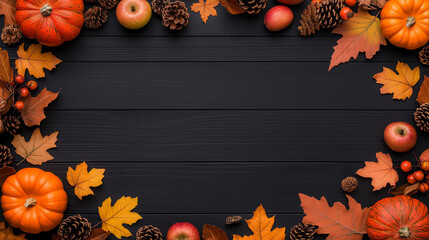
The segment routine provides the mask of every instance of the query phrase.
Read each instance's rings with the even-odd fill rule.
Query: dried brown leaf
[[[85,240],[103,240],[107,239],[107,238],[110,234],[111,233],[107,232],[100,228],[96,229],[94,229],[91,231],[91,235]]]
[[[203,228],[202,239],[205,240],[228,240],[228,238],[225,232],[221,229],[213,225],[205,224]]]
[[[13,167],[5,166],[1,168],[0,169],[0,188],[1,188],[5,180],[10,176],[15,174],[16,172],[14,168]]]
[[[245,13],[245,9],[239,5],[238,1],[234,0],[220,0],[220,4],[225,7],[228,12],[233,15],[235,15]]]
[[[16,0],[1,0],[0,3],[0,15],[4,15],[5,16],[4,21],[4,25],[16,25],[15,12],[16,14]]]
[[[421,86],[418,94],[417,101],[421,104],[429,103],[429,77],[425,76],[424,75],[424,80]]]
[[[41,121],[46,118],[44,112],[44,108],[46,107],[54,100],[58,97],[59,92],[56,93],[48,91],[45,87],[36,97],[29,96],[23,99],[24,107],[21,111],[21,115],[24,122],[26,126],[31,127],[36,125],[40,125]]]

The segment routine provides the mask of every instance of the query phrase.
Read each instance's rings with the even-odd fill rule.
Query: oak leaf
[[[26,240],[25,235],[24,233],[18,234],[20,235],[16,235],[13,233],[13,229],[9,226],[8,225],[7,229],[4,222],[1,222],[0,225],[0,239],[9,240]]]
[[[40,125],[41,121],[46,118],[44,112],[44,108],[46,107],[54,100],[58,97],[59,92],[56,93],[49,91],[45,88],[35,97],[29,96],[20,100],[24,103],[24,108],[20,111],[23,120],[26,126],[31,127],[36,125]]]
[[[10,66],[10,61],[8,52],[5,50],[1,50],[0,48],[0,81],[7,83],[7,84],[11,84],[13,79],[13,71],[11,67]]]
[[[130,237],[132,234],[121,224],[126,224],[130,225],[135,223],[142,218],[139,214],[131,211],[133,209],[138,205],[138,197],[134,198],[124,196],[115,202],[114,206],[110,206],[112,201],[110,197],[105,200],[102,204],[102,206],[98,208],[100,217],[102,221],[102,229],[113,234],[117,238],[121,239],[121,237]]]
[[[4,26],[11,25],[16,25],[15,12],[16,14],[16,0],[1,0],[0,3],[0,15],[4,15],[5,16],[4,21]]]
[[[203,22],[206,23],[210,15],[213,16],[217,16],[217,13],[215,7],[219,4],[219,0],[206,0],[204,3],[204,0],[199,0],[199,2],[197,3],[193,3],[191,6],[191,10],[195,12],[200,12],[200,15]]]
[[[44,69],[52,70],[57,65],[62,62],[61,60],[56,57],[50,52],[45,53],[41,53],[42,49],[42,44],[31,44],[27,50],[24,49],[24,44],[21,44],[17,53],[19,58],[15,62],[15,68],[18,70],[18,74],[24,76],[27,68],[29,73],[29,74],[37,78],[45,77]]]
[[[400,62],[399,61],[396,67],[397,74],[389,68],[383,67],[383,72],[378,73],[373,76],[377,83],[385,85],[380,89],[380,94],[393,94],[393,99],[404,100],[412,96],[413,91],[413,87],[420,79],[420,70],[418,66],[412,70],[407,64]]]
[[[353,18],[344,22],[338,27],[333,30],[333,33],[341,34],[343,37],[337,41],[337,44],[334,48],[334,52],[331,58],[331,62],[329,68],[329,70],[338,65],[349,61],[352,57],[356,59],[360,52],[365,52],[366,58],[371,59],[379,50],[381,45],[387,45],[386,41],[381,32],[380,24],[380,20],[377,16],[373,16],[361,8],[359,8],[358,13],[354,14]]]
[[[255,211],[251,220],[246,220],[247,224],[250,229],[254,234],[250,236],[246,236],[242,237],[238,235],[233,235],[233,240],[264,240],[268,239],[273,240],[284,240],[286,235],[285,234],[285,228],[276,228],[271,230],[273,226],[275,221],[275,217],[268,218],[266,214],[265,210],[261,204]]]
[[[29,141],[27,143],[24,137],[20,135],[15,135],[12,144],[16,149],[16,153],[24,158],[21,162],[25,160],[30,163],[34,165],[40,165],[45,162],[54,159],[47,151],[52,148],[56,148],[56,144],[58,133],[59,132],[55,132],[48,136],[42,136],[39,128],[34,130],[34,131]]]
[[[74,187],[74,193],[81,201],[83,196],[92,195],[94,194],[90,187],[98,187],[103,183],[102,180],[104,176],[105,169],[98,169],[94,168],[88,173],[88,166],[84,161],[82,163],[76,166],[76,170],[70,167],[68,167],[67,175],[67,179],[70,185]]]
[[[13,167],[5,166],[1,168],[0,169],[0,188],[1,188],[6,179],[10,176],[15,174],[16,172],[14,168]]]
[[[371,183],[373,187],[373,191],[379,190],[387,186],[388,182],[394,188],[399,179],[398,173],[396,171],[393,167],[393,163],[391,158],[389,154],[385,154],[381,152],[376,153],[377,162],[373,162],[365,161],[365,167],[358,170],[356,174],[362,177],[369,178],[373,178]]]
[[[94,229],[92,230],[90,236],[85,240],[103,240],[107,239],[107,238],[110,234],[110,233],[103,230],[103,229],[97,228],[99,229]]]
[[[220,0],[220,4],[225,7],[228,12],[233,15],[235,15],[245,13],[245,9],[240,5],[239,5],[238,1],[234,0]]]
[[[351,196],[347,195],[349,208],[348,211],[343,204],[339,202],[335,202],[331,208],[324,196],[319,200],[313,197],[310,197],[301,193],[299,195],[301,202],[301,207],[303,208],[305,216],[303,219],[303,223],[307,224],[316,225],[320,228],[316,230],[318,234],[328,234],[327,240],[337,239],[338,240],[361,240],[366,232],[366,221],[369,210],[369,208],[362,209],[361,205],[354,200]]]
[[[228,240],[228,238],[225,232],[221,229],[213,225],[207,224],[206,223],[203,227],[202,240]]]
[[[429,77],[425,76],[424,75],[424,80],[421,86],[418,94],[417,101],[421,104],[429,103]]]

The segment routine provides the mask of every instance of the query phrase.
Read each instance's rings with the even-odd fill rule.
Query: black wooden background
[[[232,234],[251,234],[245,223],[232,227],[225,226],[224,221],[227,216],[237,214],[249,218],[259,204],[263,204],[269,215],[276,215],[276,227],[286,227],[286,232],[303,218],[298,192],[317,197],[326,196],[330,202],[339,201],[346,203],[346,198],[340,187],[341,180],[365,165],[363,161],[374,161],[376,151],[390,153],[396,163],[406,159],[413,160],[412,153],[394,154],[385,145],[381,135],[385,126],[392,121],[413,122],[412,114],[417,106],[416,93],[408,101],[393,101],[391,95],[379,95],[379,88],[372,76],[385,66],[394,69],[398,60],[407,62],[412,68],[419,66],[417,51],[402,50],[389,45],[385,47],[371,60],[365,60],[363,56],[328,72],[329,60],[338,36],[322,31],[314,37],[304,38],[298,36],[299,17],[309,0],[303,4],[292,8],[295,15],[295,21],[288,29],[278,33],[267,32],[263,24],[263,16],[231,16],[222,6],[217,7],[218,16],[211,17],[205,25],[197,13],[191,12],[190,24],[183,32],[173,33],[162,27],[160,16],[154,16],[148,26],[138,31],[129,31],[120,26],[116,19],[114,11],[110,11],[108,23],[99,30],[84,29],[76,40],[56,48],[43,48],[65,61],[39,81],[40,89],[46,85],[50,91],[62,90],[59,98],[46,109],[47,119],[42,122],[41,128],[43,135],[59,131],[58,148],[49,152],[56,158],[39,168],[56,173],[68,187],[65,176],[68,167],[86,161],[90,168],[106,168],[104,184],[94,190],[95,195],[79,200],[68,186],[69,203],[66,215],[81,214],[94,224],[99,222],[98,207],[110,195],[114,202],[122,196],[139,197],[139,205],[135,210],[144,218],[128,229],[134,234],[140,226],[150,224],[160,227],[165,235],[172,223],[188,220],[202,230],[203,224],[210,223],[223,228],[232,239]],[[372,192],[369,179],[359,178],[361,186],[351,195],[366,207],[388,195],[387,190]],[[413,150],[417,155],[428,147],[429,137],[419,131],[419,142]],[[16,56],[17,47],[0,46],[9,50],[11,57]],[[31,239],[49,239],[49,233]],[[17,168],[32,167],[27,162]],[[428,72],[424,66],[420,66],[423,74]],[[25,130],[25,135],[30,136],[31,130]],[[11,141],[3,136],[2,143]],[[188,9],[193,2],[186,0]],[[278,3],[270,0],[269,7]]]

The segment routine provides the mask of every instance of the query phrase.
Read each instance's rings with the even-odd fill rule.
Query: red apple
[[[300,4],[305,0],[276,0],[279,2],[286,5],[296,5]]]
[[[179,222],[181,223],[176,223],[169,228],[167,235],[167,240],[200,240],[200,236],[199,232],[195,226],[190,223],[184,222]]]
[[[417,134],[415,128],[411,125],[405,122],[395,122],[390,124],[385,128],[384,135],[384,140],[388,147],[392,150],[398,152],[406,152],[412,149],[415,145],[417,141]]]
[[[122,0],[118,5],[116,11],[116,16],[120,24],[126,28],[131,29],[138,29],[144,26],[150,21],[152,13],[151,7],[149,3],[145,0]]]
[[[264,23],[267,29],[271,31],[279,31],[284,29],[289,26],[292,22],[294,17],[293,18],[293,13],[290,8],[287,7],[287,6],[279,5],[270,9],[265,15],[264,19]]]

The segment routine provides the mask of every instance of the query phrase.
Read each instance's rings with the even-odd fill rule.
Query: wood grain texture
[[[389,152],[382,139],[382,133],[385,126],[392,121],[406,121],[412,123],[412,111],[288,111],[163,111],[159,110],[137,111],[130,110],[114,111],[89,110],[87,111],[47,111],[47,117],[42,126],[42,134],[48,134],[59,130],[58,149],[50,151],[56,159],[48,164],[63,163],[71,164],[80,161],[103,163],[115,163],[119,161],[125,164],[140,162],[170,162],[174,163],[185,162],[336,162],[340,165],[344,162],[360,162],[374,160],[377,151]],[[418,154],[427,147],[428,135],[419,133],[419,145],[413,150]],[[404,154],[394,154],[395,160],[414,159],[412,153]],[[25,136],[30,137],[30,131],[26,131]]]
[[[209,63],[177,63],[161,62],[151,63],[131,62],[104,63],[96,62],[82,63],[68,62],[62,64],[52,72],[47,73],[47,80],[40,82],[41,86],[45,86],[53,91],[62,90],[58,104],[51,105],[49,109],[338,109],[365,109],[414,110],[419,104],[415,101],[417,90],[408,101],[400,101],[392,100],[392,95],[380,95],[380,89],[383,85],[376,84],[372,76],[376,73],[382,71],[383,66],[394,67],[397,63],[349,63],[332,72],[326,70],[328,63],[249,63],[235,62],[225,63],[221,62]],[[366,71],[356,71],[356,69],[366,69]],[[316,77],[313,72],[318,72]],[[75,93],[80,93],[77,98]]]

